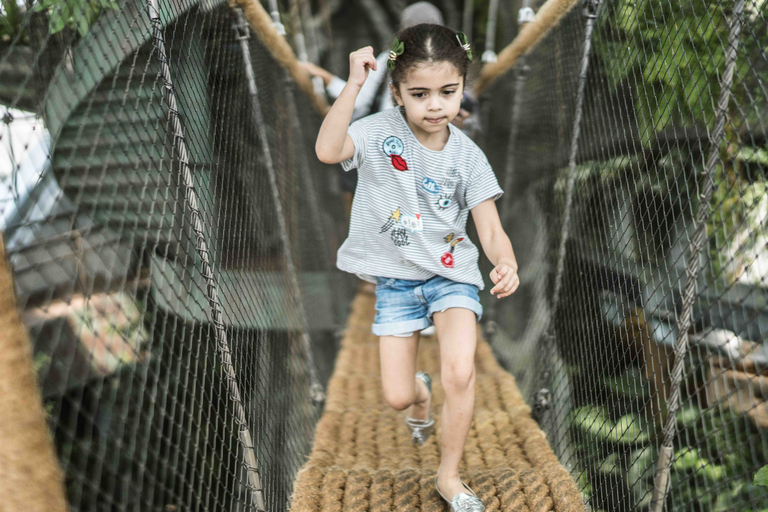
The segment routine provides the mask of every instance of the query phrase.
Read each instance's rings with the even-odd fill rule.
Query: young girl
[[[433,432],[434,421],[430,414],[431,378],[423,371],[414,375],[420,330],[434,323],[440,345],[441,381],[446,398],[442,411],[441,461],[435,480],[436,489],[455,511],[476,512],[485,510],[480,500],[460,478],[458,468],[474,410],[476,324],[482,313],[477,292],[485,287],[478,266],[478,251],[465,234],[466,220],[471,212],[485,254],[495,266],[489,277],[495,285],[490,292],[500,298],[510,295],[519,285],[516,261],[510,241],[502,228],[494,202],[503,193],[483,152],[451,122],[459,112],[471,51],[464,35],[438,25],[422,24],[404,29],[398,34],[387,64],[391,72],[391,90],[398,106],[350,123],[356,97],[370,70],[378,67],[371,46],[350,54],[350,78],[322,124],[316,144],[317,158],[328,164],[341,162],[344,169],[358,168],[359,180],[352,208],[349,236],[338,252],[337,267],[376,282],[376,316],[372,330],[380,339],[381,372],[384,398],[397,411],[411,406],[406,422],[419,445]]]

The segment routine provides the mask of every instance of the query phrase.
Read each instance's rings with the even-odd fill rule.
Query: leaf
[[[53,9],[50,13],[50,31],[52,35],[59,32],[65,28],[71,16],[71,10],[69,4],[66,3],[53,8]]]
[[[768,465],[763,467],[755,474],[754,481],[754,485],[765,486],[763,487],[768,487]]]
[[[34,12],[41,12],[55,5],[56,1],[57,0],[41,0],[40,2],[36,4],[34,8]]]

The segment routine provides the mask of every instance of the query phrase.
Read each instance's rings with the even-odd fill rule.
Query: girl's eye
[[[424,93],[416,93],[412,95],[413,97],[420,98],[424,96]]]
[[[443,94],[450,95],[452,94],[456,91],[452,90],[448,90],[443,92],[445,93]]]

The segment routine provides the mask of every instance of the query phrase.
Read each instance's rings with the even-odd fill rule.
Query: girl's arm
[[[354,144],[351,138],[347,133],[352,117],[356,98],[369,73],[369,68],[375,70],[377,66],[372,47],[368,46],[350,54],[350,75],[346,85],[326,116],[321,126],[316,143],[315,151],[320,161],[329,164],[334,164],[351,158],[354,154]]]
[[[512,294],[519,287],[518,265],[509,239],[503,229],[493,198],[489,198],[471,209],[472,216],[485,254],[495,267],[490,274],[491,279],[495,286],[490,290],[490,294],[496,294],[498,299]]]

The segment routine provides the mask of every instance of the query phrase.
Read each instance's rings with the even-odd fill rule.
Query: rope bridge
[[[435,337],[422,337],[416,366],[433,376],[433,411],[437,428],[431,438],[421,447],[412,444],[404,419],[407,412],[394,412],[383,399],[380,374],[378,337],[371,335],[375,298],[372,294],[360,294],[355,298],[328,389],[329,398],[316,430],[314,445],[308,461],[297,474],[291,510],[298,512],[344,510],[379,511],[399,510],[430,511],[444,510],[444,502],[435,489],[434,478],[439,462],[440,411],[444,396],[440,383],[439,345]],[[459,470],[463,478],[482,500],[488,511],[584,511],[582,499],[571,476],[559,463],[538,426],[530,417],[530,412],[511,375],[498,365],[489,345],[479,335],[476,356],[476,391],[475,410]]]
[[[423,338],[417,366],[433,374],[437,434],[423,447],[412,446],[402,417],[382,401],[377,339],[369,332],[375,298],[333,267],[348,226],[336,167],[319,164],[312,148],[330,99],[299,63],[307,59],[345,76],[348,53],[367,44],[388,45],[405,2],[258,0],[14,0],[0,3],[0,195],[2,315],[0,319],[0,510],[220,510],[225,511],[446,510],[431,481],[439,464],[440,408],[439,349],[435,338]],[[460,470],[490,511],[758,511],[768,508],[768,308],[768,153],[768,2],[752,0],[683,1],[647,0],[447,0],[438,3],[447,23],[484,50],[472,73],[479,104],[463,128],[484,150],[506,192],[497,207],[520,264],[521,287],[509,299],[486,301],[476,355],[476,406]]]

